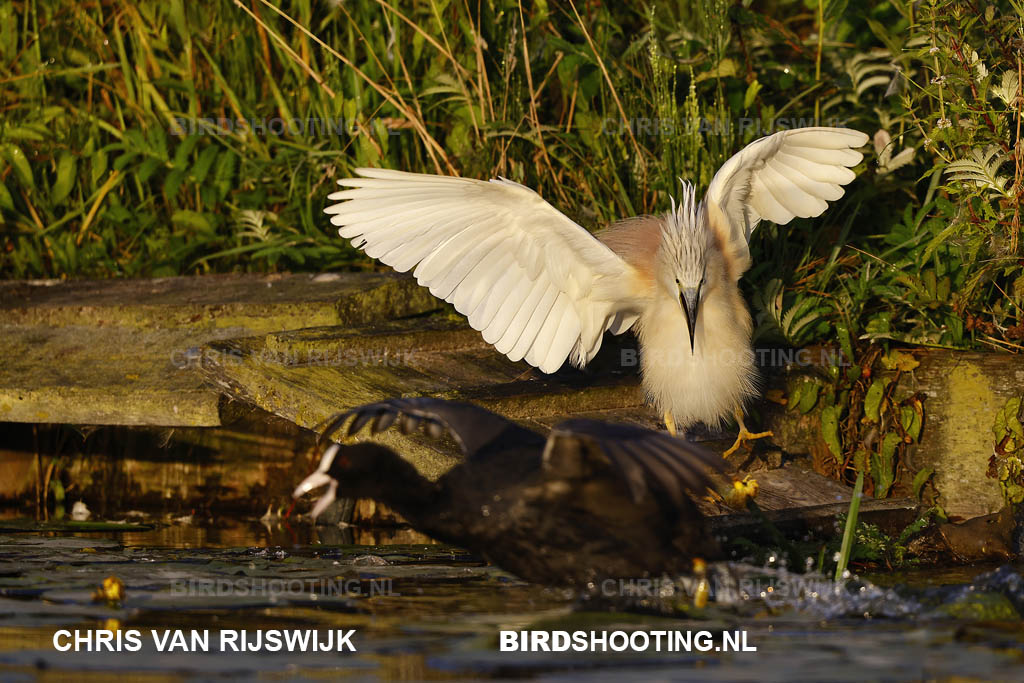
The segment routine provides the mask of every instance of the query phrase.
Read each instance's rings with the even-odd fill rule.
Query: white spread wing
[[[749,267],[749,253],[747,245],[751,233],[762,218],[783,225],[796,217],[815,217],[827,210],[827,202],[839,199],[844,193],[843,186],[855,179],[855,173],[849,168],[859,163],[864,156],[855,149],[867,143],[868,135],[851,129],[824,127],[811,127],[784,131],[756,140],[728,160],[715,175],[707,191],[707,199],[721,211],[727,221],[728,241],[732,254],[740,264],[737,275]]]
[[[400,272],[411,270],[419,283],[466,315],[471,326],[499,351],[515,362],[522,359],[548,373],[556,371],[571,353],[574,364],[583,365],[597,353],[605,329],[618,333],[622,318],[639,312],[638,302],[631,295],[637,281],[633,267],[530,189],[505,179],[487,181],[376,169],[355,169],[360,178],[339,179],[338,184],[351,189],[334,192],[328,198],[341,201],[325,209],[342,237],[352,239],[352,244]]]

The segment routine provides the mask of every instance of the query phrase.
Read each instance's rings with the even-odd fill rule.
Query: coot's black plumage
[[[556,585],[583,585],[604,578],[635,578],[690,571],[694,557],[715,558],[719,549],[687,491],[699,494],[710,484],[707,468],[721,469],[721,459],[694,444],[640,427],[580,419],[567,420],[556,425],[547,438],[474,405],[427,398],[390,400],[366,405],[334,417],[324,434],[329,437],[351,419],[347,432],[351,436],[370,423],[373,434],[396,424],[407,434],[422,426],[427,435],[440,439],[447,431],[462,449],[466,459],[434,483],[421,476],[412,465],[384,445],[368,442],[347,445],[332,444],[324,453],[319,468],[296,488],[295,497],[326,484],[329,488],[312,512],[316,516],[338,495],[371,498],[393,507],[415,528],[439,540],[470,550],[525,580]]]

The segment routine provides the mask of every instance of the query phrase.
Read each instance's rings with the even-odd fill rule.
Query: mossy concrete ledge
[[[622,409],[641,407],[642,401],[635,372],[597,373],[566,367],[549,376],[521,363],[513,363],[497,352],[461,319],[440,314],[354,326],[321,327],[211,342],[201,350],[203,372],[225,395],[251,404],[307,428],[317,429],[332,415],[365,403],[401,396],[428,396],[473,402],[543,430],[542,423],[553,417],[566,417],[586,411],[603,411],[613,420]],[[389,432],[378,437],[402,452],[423,474],[438,477],[456,462],[458,452],[452,446]]]
[[[78,281],[0,281],[0,345],[5,361],[0,368],[0,421],[13,422],[157,426],[219,426],[220,391],[207,383],[197,369],[199,348],[213,340],[248,336],[316,325],[356,325],[420,314],[438,308],[439,302],[409,277],[378,273],[333,273],[327,274],[223,275],[135,280]]]
[[[933,482],[940,503],[948,514],[968,518],[995,513],[1003,507],[1004,503],[997,481],[985,475],[994,449],[993,425],[997,414],[1009,400],[1024,394],[1024,356],[996,352],[970,352],[916,348],[912,353],[919,365],[900,379],[900,393],[916,393],[923,397],[924,419],[920,442],[909,447],[906,468],[900,472],[897,484],[906,488],[917,472],[929,467],[934,470]],[[774,442],[790,453],[811,453],[817,461],[831,457],[821,435],[820,405],[806,415],[766,401],[767,414],[766,425],[775,432]],[[768,386],[794,388],[812,368],[791,367],[768,375]],[[894,371],[885,371],[887,378],[894,378]]]

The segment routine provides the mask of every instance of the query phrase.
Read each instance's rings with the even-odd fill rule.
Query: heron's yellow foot
[[[677,436],[676,425],[674,417],[670,411],[666,411],[664,414],[664,421],[667,429],[670,435],[674,437]]]
[[[773,436],[773,431],[765,431],[757,433],[752,433],[748,431],[744,423],[742,411],[738,408],[733,412],[739,428],[739,432],[735,442],[730,448],[723,453],[723,457],[726,458],[735,453],[744,442]]]

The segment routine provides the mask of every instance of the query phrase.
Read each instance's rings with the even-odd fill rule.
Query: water
[[[9,680],[89,674],[133,676],[143,680],[197,680],[211,677],[324,678],[407,680],[505,678],[556,680],[842,681],[943,679],[1024,681],[1024,586],[1019,567],[971,567],[943,572],[923,570],[855,578],[838,588],[822,576],[790,574],[784,567],[715,566],[706,577],[716,599],[702,611],[692,607],[694,582],[611,582],[585,595],[526,584],[454,548],[438,545],[408,529],[368,531],[317,530],[306,525],[262,524],[253,520],[219,520],[207,524],[174,522],[149,531],[114,533],[0,533],[0,679]],[[717,645],[723,632],[746,631],[746,643],[757,652],[499,652],[499,630],[557,631],[706,631]],[[355,652],[220,652],[218,636],[222,630],[254,632],[260,629],[354,630]],[[138,652],[60,652],[53,645],[56,630],[137,629],[144,649]],[[156,652],[149,633],[166,629],[210,631],[211,652]],[[125,593],[121,604],[95,603],[92,594],[111,574],[123,581]]]

